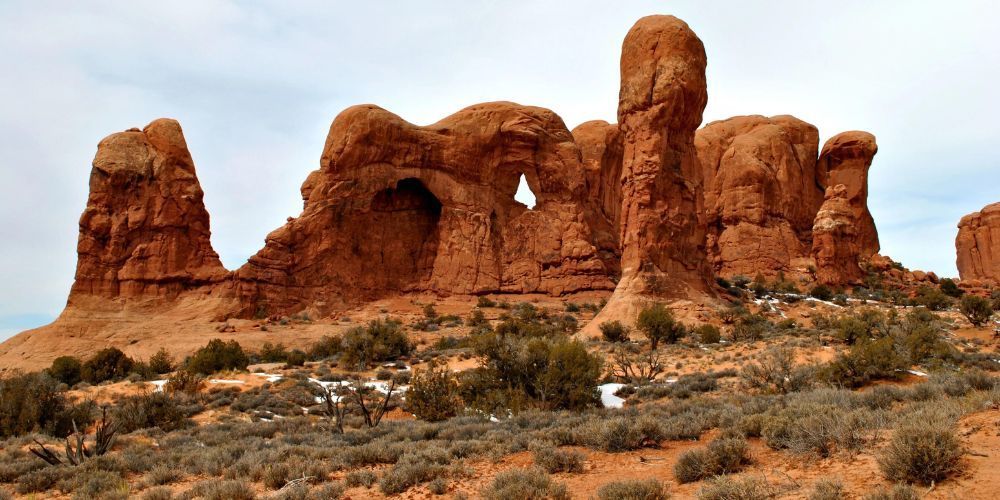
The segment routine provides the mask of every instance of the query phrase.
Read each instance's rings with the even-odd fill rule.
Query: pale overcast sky
[[[909,266],[955,276],[955,225],[961,216],[1000,199],[1000,186],[996,181],[1000,67],[999,6],[993,1],[766,1],[515,1],[246,2],[201,0],[164,2],[4,0],[0,5],[0,152],[0,338],[51,321],[62,309],[73,278],[78,219],[86,201],[88,177],[97,142],[109,133],[143,125],[160,116],[179,119],[193,154],[211,218],[214,245],[228,268],[235,269],[262,246],[264,236],[301,210],[299,186],[318,161],[329,124],[340,110],[357,103],[376,103],[417,124],[428,124],[465,106],[482,101],[507,100],[554,109],[570,128],[589,119],[616,119],[620,43],[633,22],[646,14],[669,13],[685,19],[704,41],[708,56],[709,101],[704,122],[745,114],[792,114],[818,126],[823,140],[841,130],[860,129],[875,133],[880,148],[871,171],[869,201],[885,253]]]

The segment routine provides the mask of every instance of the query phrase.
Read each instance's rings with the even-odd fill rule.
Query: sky
[[[819,127],[822,140],[844,130],[868,130],[878,137],[879,150],[869,176],[869,205],[877,224],[883,252],[909,267],[954,277],[956,224],[961,216],[1000,199],[995,142],[1000,135],[1000,31],[995,29],[1000,3],[989,1],[846,1],[830,3],[791,1],[510,1],[248,2],[201,0],[165,2],[6,0],[0,3],[0,251],[0,339],[50,321],[62,310],[73,279],[78,222],[86,201],[91,162],[99,140],[110,133],[144,125],[160,116],[179,119],[197,167],[211,221],[214,245],[228,269],[234,269],[263,246],[264,236],[301,211],[300,184],[317,165],[330,122],[344,107],[374,102],[416,124],[428,124],[476,102],[503,100],[546,107],[560,113],[569,128],[591,119],[616,120],[621,40],[636,19],[649,14],[673,14],[687,21],[706,44],[709,100],[703,122],[748,114],[792,114]]]

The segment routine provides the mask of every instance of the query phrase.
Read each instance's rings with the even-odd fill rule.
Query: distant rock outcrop
[[[984,207],[981,211],[972,213],[963,217],[958,224],[958,234],[956,238],[957,266],[962,281],[975,280],[993,284],[1000,282],[1000,203],[994,203]]]
[[[140,298],[171,297],[188,290],[220,282],[227,274],[210,242],[209,216],[203,204],[203,194],[180,125],[174,120],[158,119],[141,130],[133,129],[111,135],[100,141],[90,177],[90,193],[79,223],[78,258],[76,277],[69,298],[70,304],[82,296],[110,298]]]
[[[585,290],[608,289],[614,287],[593,243],[584,208],[587,191],[579,150],[561,119],[549,110],[503,102],[474,105],[426,127],[413,125],[377,106],[365,105],[345,109],[332,123],[319,167],[302,185],[304,212],[268,236],[265,247],[236,273],[238,293],[244,312],[273,314],[313,307],[321,310],[349,299],[355,301],[395,292],[427,291],[445,294],[471,294],[501,292],[561,294]],[[532,210],[513,199],[522,174],[537,198]]]

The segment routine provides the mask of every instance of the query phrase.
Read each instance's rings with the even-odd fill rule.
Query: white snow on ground
[[[154,380],[149,382],[155,386],[154,392],[163,392],[164,387],[168,380]]]
[[[821,300],[814,297],[805,297],[803,300],[821,303],[833,307],[837,308],[841,308],[844,306],[841,306],[832,302],[828,301]]]
[[[618,383],[608,383],[599,386],[602,404],[606,408],[622,408],[625,400],[615,395],[615,392],[625,385],[624,384]]]
[[[272,383],[279,381],[284,377],[278,374],[258,373],[253,373],[253,375],[264,377],[266,378],[267,382]]]
[[[906,372],[919,377],[928,377],[928,374],[920,371],[914,370],[906,370]]]
[[[212,379],[208,381],[213,384],[244,384],[245,382],[241,380],[218,379]]]

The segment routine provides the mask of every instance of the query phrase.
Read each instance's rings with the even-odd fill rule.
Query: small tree
[[[224,370],[245,370],[249,363],[249,359],[239,343],[234,340],[225,342],[220,339],[213,339],[204,347],[195,352],[187,362],[187,369],[192,372],[207,375]]]
[[[463,409],[463,403],[459,395],[459,387],[455,376],[447,366],[436,366],[432,363],[428,368],[416,370],[412,378],[410,387],[406,394],[406,403],[405,408],[422,420],[431,421],[441,421],[456,415]]]
[[[125,378],[131,372],[134,365],[134,361],[120,350],[114,347],[110,347],[97,352],[93,357],[89,359],[82,365],[81,372],[82,378],[86,381],[92,384],[96,384],[108,380]]]
[[[661,341],[669,343],[675,342],[684,334],[685,330],[684,325],[676,321],[671,312],[662,304],[657,303],[647,307],[641,311],[636,322],[637,328],[642,331],[647,338],[651,341],[651,349],[655,350]]]
[[[976,295],[965,295],[960,302],[960,311],[974,326],[979,327],[988,321],[993,313],[993,308],[990,300]]]
[[[629,341],[629,328],[619,321],[615,320],[601,323],[599,326],[602,336],[605,341],[614,343],[625,342]]]
[[[72,386],[81,381],[81,372],[82,364],[78,358],[71,356],[62,356],[55,359],[47,372],[57,381]]]
[[[951,297],[958,298],[964,295],[964,290],[960,289],[957,285],[951,278],[945,278],[940,281],[939,287],[940,291],[947,295]]]
[[[150,370],[157,374],[162,374],[171,372],[174,368],[174,361],[172,357],[166,349],[160,348],[154,355],[150,357],[148,362]]]

